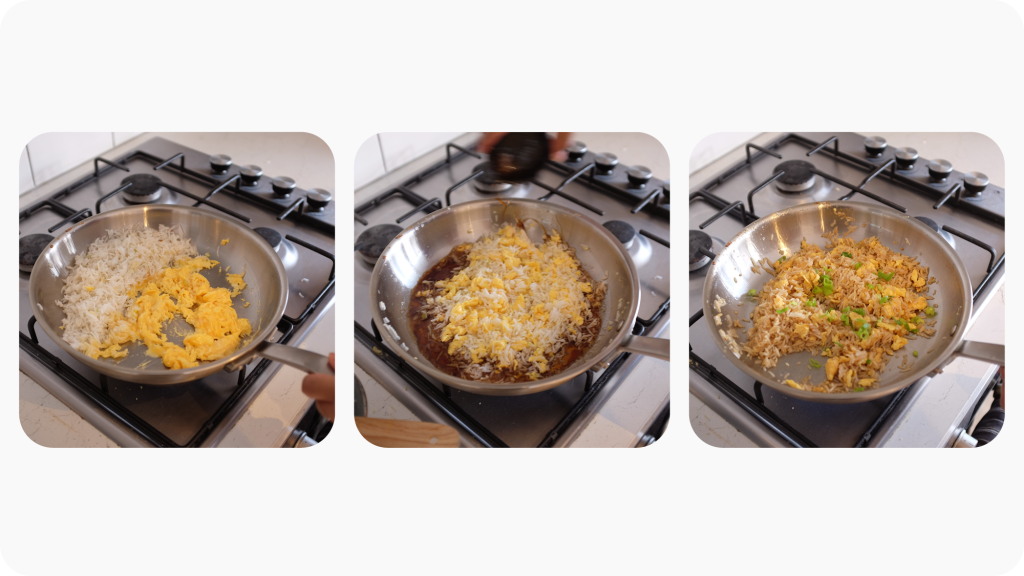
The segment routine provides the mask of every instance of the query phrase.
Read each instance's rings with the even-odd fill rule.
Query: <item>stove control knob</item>
[[[896,148],[895,156],[897,168],[901,170],[912,170],[916,161],[920,157],[916,149],[910,147]]]
[[[651,179],[652,174],[649,168],[638,165],[629,168],[627,171],[627,177],[631,185],[638,188],[645,186],[647,182]]]
[[[603,153],[595,155],[594,162],[595,162],[598,174],[603,175],[609,175],[613,173],[615,166],[619,163],[616,155],[609,153]]]
[[[210,156],[211,168],[214,174],[221,175],[225,174],[232,164],[232,160],[230,156],[220,154]]]
[[[935,159],[928,163],[927,168],[932,181],[935,182],[944,182],[952,172],[952,165],[949,161],[942,159]]]
[[[295,180],[289,177],[278,177],[271,180],[272,189],[275,195],[282,198],[287,198],[296,186]]]
[[[249,187],[253,187],[257,185],[263,173],[262,169],[258,166],[254,165],[245,165],[240,168],[240,174],[243,185]]]
[[[989,179],[984,173],[974,171],[976,172],[970,172],[965,175],[964,184],[965,196],[978,196],[983,192],[989,183]]]
[[[568,162],[579,162],[587,151],[587,147],[584,143],[576,141],[569,145],[566,149],[568,153]]]
[[[316,211],[323,211],[332,199],[332,196],[330,192],[323,189],[315,188],[307,191],[307,202],[311,210]]]
[[[880,157],[888,145],[884,137],[879,136],[865,137],[864,144],[866,152],[872,157]]]

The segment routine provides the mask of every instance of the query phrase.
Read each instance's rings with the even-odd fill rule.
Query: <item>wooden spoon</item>
[[[446,447],[453,448],[459,446],[459,437],[457,431],[447,425],[425,422],[382,419],[357,416],[355,420],[358,430],[367,441],[377,446],[389,448],[425,448]]]

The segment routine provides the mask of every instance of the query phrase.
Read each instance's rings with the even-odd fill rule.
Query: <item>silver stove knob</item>
[[[246,165],[241,167],[239,172],[244,186],[253,187],[257,185],[263,173],[262,169],[258,166],[254,165]]]
[[[643,187],[652,177],[652,173],[648,167],[638,165],[632,167],[627,170],[627,177],[631,185],[635,187]]]
[[[313,211],[323,211],[332,199],[332,194],[327,190],[316,188],[312,188],[307,193],[307,203]]]
[[[864,143],[865,150],[870,156],[875,157],[881,156],[887,146],[886,139],[880,136],[873,136],[865,138]]]
[[[568,155],[568,162],[576,162],[580,161],[588,150],[586,146],[583,142],[575,141],[566,148]]]
[[[610,175],[618,163],[618,159],[616,155],[609,153],[604,153],[600,154],[597,154],[594,158],[597,170],[600,175]]]
[[[272,189],[275,195],[282,198],[287,198],[296,186],[295,180],[289,177],[278,177],[271,180]]]
[[[964,180],[964,195],[971,197],[980,195],[985,189],[989,183],[989,178],[983,173],[974,171],[966,174]]]
[[[918,151],[911,147],[896,148],[895,156],[897,167],[901,170],[909,170],[913,169],[915,163],[919,157]]]
[[[927,168],[932,181],[935,182],[944,182],[952,172],[952,163],[943,159],[935,159],[928,163]]]
[[[223,154],[218,154],[210,156],[211,169],[214,174],[221,175],[225,174],[232,164],[232,160],[231,157]]]

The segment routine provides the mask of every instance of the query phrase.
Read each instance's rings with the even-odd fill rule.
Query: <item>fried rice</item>
[[[929,318],[937,313],[926,290],[937,280],[929,277],[929,269],[913,258],[891,250],[872,237],[857,241],[830,236],[824,248],[802,241],[800,251],[774,263],[774,276],[756,296],[757,302],[747,340],[742,349],[766,369],[774,368],[784,355],[805,351],[812,351],[811,368],[824,367],[821,382],[785,380],[790,387],[824,393],[856,392],[879,387],[879,376],[892,356],[916,336],[931,337],[934,333]],[[820,353],[823,363],[813,358]]]

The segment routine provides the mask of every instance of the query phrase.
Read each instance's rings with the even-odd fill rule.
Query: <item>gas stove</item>
[[[94,372],[74,359],[36,327],[28,296],[29,272],[42,247],[77,222],[101,212],[139,204],[184,204],[238,219],[258,232],[278,253],[287,271],[289,291],[287,306],[272,341],[298,346],[321,319],[334,311],[334,202],[328,190],[298,188],[295,181],[287,176],[267,177],[257,165],[236,165],[230,157],[200,152],[161,138],[151,138],[118,158],[95,158],[91,173],[26,207],[19,213],[20,251],[20,369],[106,435],[122,446],[216,446],[280,368],[280,364],[259,357],[237,372],[222,372],[184,385],[148,386],[120,381]],[[325,423],[305,416],[302,425],[315,430],[326,430]]]
[[[668,337],[669,324],[670,208],[670,184],[643,166],[622,166],[614,154],[590,151],[582,141],[569,145],[567,162],[550,162],[527,184],[509,184],[488,180],[483,166],[487,156],[476,153],[467,137],[444,146],[425,160],[400,170],[386,182],[368,186],[357,194],[355,214],[355,364],[420,419],[455,426],[464,446],[503,447],[549,447],[574,445],[589,426],[608,430],[617,437],[616,445],[647,445],[660,436],[668,417],[669,372],[667,362],[624,353],[603,369],[591,371],[549,391],[523,396],[484,396],[449,388],[408,366],[382,342],[371,318],[369,286],[375,261],[393,237],[425,215],[457,203],[486,198],[534,198],[571,208],[603,224],[625,245],[638,270],[642,292],[634,334]]]
[[[992,383],[996,367],[959,358],[932,380],[924,379],[886,398],[859,404],[822,404],[793,399],[752,380],[731,363],[708,336],[702,310],[703,284],[712,259],[737,233],[754,220],[793,205],[810,202],[854,200],[883,204],[915,217],[930,226],[955,248],[968,270],[974,297],[973,323],[1002,284],[1005,268],[1005,189],[992,183],[984,173],[957,170],[949,160],[922,158],[916,149],[887,142],[885,138],[847,133],[789,133],[759,144],[747,143],[739,160],[710,179],[703,175],[690,194],[689,312],[691,401],[703,403],[756,444],[763,446],[858,446],[914,445],[914,441],[903,440],[902,428],[908,422],[929,421],[932,433],[905,435],[931,446],[952,445]]]

